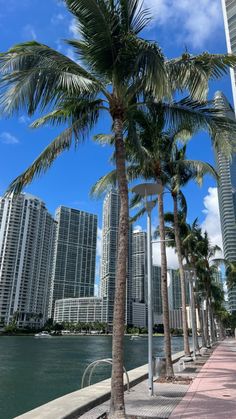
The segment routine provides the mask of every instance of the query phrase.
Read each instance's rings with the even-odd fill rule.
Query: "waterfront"
[[[50,339],[41,339],[21,336],[23,337],[0,337],[0,419],[11,419],[18,415],[56,398],[76,390],[80,388],[82,375],[87,365],[94,360],[111,357],[111,336],[82,336],[54,337]],[[147,338],[143,336],[140,340],[131,341],[127,335],[125,341],[125,366],[127,370],[134,368],[147,363]],[[95,373],[93,382],[97,382],[110,376],[110,368],[102,366]],[[154,354],[163,356],[163,337],[154,337]],[[177,352],[183,349],[183,339],[177,337],[172,339],[173,352]]]

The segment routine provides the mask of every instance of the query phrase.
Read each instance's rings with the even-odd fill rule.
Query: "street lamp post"
[[[190,272],[189,283],[189,287],[191,306],[191,315],[192,331],[192,335],[193,353],[193,358],[196,359],[196,335],[195,324],[196,326],[195,317],[195,311],[194,296],[193,281],[192,272]]]
[[[193,285],[194,279],[194,273],[195,273],[193,268],[185,265],[184,270],[189,273],[189,289],[190,299],[191,313],[192,333],[193,356],[194,359],[196,359],[197,351],[197,340],[196,319],[196,310],[194,302],[195,301],[194,296],[194,283]]]
[[[152,291],[152,252],[151,229],[151,212],[154,206],[155,206],[155,202],[148,200],[148,197],[155,195],[161,192],[161,185],[158,183],[145,183],[143,184],[137,185],[131,190],[135,193],[145,198],[145,204],[147,212],[147,262],[148,296],[148,384],[149,396],[153,396],[153,333],[153,314]]]

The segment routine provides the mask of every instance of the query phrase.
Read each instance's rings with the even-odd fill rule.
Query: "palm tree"
[[[79,57],[81,62],[76,62],[45,45],[34,41],[18,44],[0,56],[1,90],[1,97],[0,101],[2,112],[10,115],[24,108],[31,117],[37,110],[50,112],[40,118],[32,125],[36,128],[49,123],[55,125],[68,124],[67,128],[53,140],[27,170],[10,184],[8,192],[19,193],[25,185],[29,184],[34,177],[46,171],[59,154],[71,147],[73,143],[78,144],[95,125],[101,113],[108,112],[111,118],[113,131],[118,184],[121,204],[120,214],[113,329],[113,359],[110,414],[124,416],[123,377],[123,337],[124,329],[126,265],[128,242],[128,192],[125,165],[125,154],[123,137],[125,125],[130,109],[138,103],[139,99],[143,100],[143,92],[152,92],[156,98],[170,97],[174,91],[187,89],[191,96],[202,100],[207,96],[209,79],[217,79],[226,72],[228,67],[236,64],[236,57],[228,55],[214,55],[205,53],[195,57],[185,52],[180,58],[166,61],[157,43],[145,41],[139,35],[150,20],[148,12],[142,9],[140,0],[65,0],[68,9],[75,17],[79,31],[79,39],[67,41]]]
[[[213,116],[202,103],[197,105],[196,101],[188,100],[170,104],[150,101],[143,111],[136,110],[134,118],[128,126],[128,132],[126,142],[126,157],[129,163],[127,169],[128,179],[131,181],[139,177],[161,183],[162,190],[158,197],[158,210],[160,223],[159,230],[161,249],[161,261],[163,316],[165,335],[166,375],[170,378],[173,374],[171,355],[171,343],[169,323],[168,295],[167,284],[167,264],[165,239],[164,208],[163,201],[164,187],[168,185],[170,189],[175,203],[179,187],[192,178],[197,178],[199,182],[203,175],[208,172],[215,174],[214,169],[209,165],[202,162],[185,159],[186,145],[180,151],[175,141],[188,132],[188,136],[203,127],[207,128],[211,133],[212,129],[211,123],[215,124]],[[179,247],[180,270],[182,265],[181,286],[183,302],[184,338],[186,355],[190,355],[188,340],[188,333],[185,296],[185,284],[181,253]],[[92,194],[99,195],[104,192],[110,184],[116,184],[116,171],[113,171],[100,179],[93,187]],[[113,143],[113,136],[99,135],[96,140],[105,143]],[[131,205],[138,202],[141,198],[135,196]],[[146,209],[142,208],[136,217],[142,215]],[[176,109],[178,109],[178,118],[176,118]],[[136,140],[134,146],[133,135]],[[175,219],[175,227],[178,227]],[[175,215],[177,210],[176,206]]]
[[[190,352],[188,336],[188,329],[186,305],[186,295],[185,276],[183,262],[183,255],[181,243],[181,239],[179,221],[178,201],[181,201],[181,205],[186,218],[186,207],[187,205],[184,197],[180,190],[183,187],[191,180],[196,180],[198,184],[202,183],[203,176],[208,173],[217,178],[217,175],[214,168],[210,165],[201,161],[195,160],[190,160],[186,158],[186,145],[180,148],[176,144],[173,148],[173,152],[168,162],[167,162],[165,171],[168,175],[169,181],[169,187],[173,201],[173,219],[171,214],[165,216],[165,221],[172,221],[174,229],[174,234],[175,244],[178,260],[181,289],[182,312],[184,347],[185,356],[190,356]],[[181,129],[179,132],[174,132],[173,136],[178,138],[178,137],[183,139],[183,133],[186,138],[186,131]],[[189,132],[187,134],[189,137]]]

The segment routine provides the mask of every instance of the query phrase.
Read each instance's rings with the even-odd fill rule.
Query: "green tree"
[[[209,79],[216,79],[226,72],[228,65],[234,65],[236,61],[235,56],[203,54],[195,57],[185,52],[179,59],[166,61],[158,45],[154,42],[145,41],[139,35],[150,20],[149,12],[142,10],[140,0],[65,0],[68,10],[74,15],[79,31],[78,39],[67,41],[79,57],[84,66],[74,61],[45,45],[37,42],[27,42],[15,46],[0,56],[1,86],[1,109],[9,115],[24,108],[31,117],[38,109],[40,112],[49,111],[47,115],[41,117],[32,126],[37,127],[50,123],[54,125],[67,124],[67,128],[57,136],[26,171],[11,184],[9,192],[17,193],[36,176],[46,171],[58,155],[71,147],[73,143],[78,144],[95,125],[102,112],[108,112],[111,118],[114,140],[119,191],[121,204],[119,228],[118,259],[117,265],[113,329],[113,356],[110,415],[124,417],[123,374],[123,332],[124,334],[126,264],[128,241],[128,192],[125,168],[125,154],[123,136],[128,113],[142,96],[144,91],[152,92],[156,98],[170,97],[174,90],[188,89],[191,95],[203,99],[207,93]]]
[[[207,129],[210,133],[218,128],[219,119],[203,103],[199,104],[195,101],[185,100],[172,104],[154,101],[149,99],[148,105],[141,110],[135,110],[134,119],[129,123],[126,144],[126,157],[128,161],[127,173],[129,182],[139,178],[150,180],[161,183],[161,192],[158,197],[159,230],[161,247],[162,297],[163,305],[163,318],[165,334],[165,353],[167,361],[167,368],[166,373],[168,377],[173,375],[171,356],[171,341],[170,337],[167,280],[167,267],[164,218],[164,205],[163,196],[166,186],[171,192],[174,203],[174,223],[176,231],[175,239],[178,240],[176,215],[177,209],[177,196],[180,187],[184,185],[191,179],[197,178],[199,183],[205,173],[215,173],[214,169],[209,165],[203,162],[186,159],[186,146],[179,148],[176,140],[190,135],[202,128]],[[178,247],[181,276],[181,288],[183,301],[184,339],[184,347],[186,355],[190,354],[188,342],[187,318],[185,300],[185,284],[181,251]],[[115,184],[117,179],[116,171],[113,171],[100,179],[93,187],[92,194],[100,196],[111,184]],[[111,143],[115,140],[111,136],[101,135],[97,137],[97,141]],[[131,204],[133,206],[140,202],[140,197],[135,196]],[[134,218],[136,219],[146,211],[143,207]],[[222,119],[223,124],[227,122]],[[132,136],[135,136],[135,143]]]

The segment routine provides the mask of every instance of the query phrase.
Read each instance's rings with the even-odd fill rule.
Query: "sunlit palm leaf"
[[[57,157],[64,151],[69,149],[72,144],[73,136],[77,131],[79,124],[77,121],[77,124],[67,129],[52,141],[26,171],[19,176],[11,183],[6,192],[6,195],[15,195],[20,193],[25,186],[32,182],[34,178],[47,171]]]
[[[39,105],[42,109],[49,105],[54,105],[65,95],[94,94],[99,88],[99,83],[84,69],[79,65],[63,55],[45,45],[34,42],[28,42],[14,47],[4,54],[0,54],[0,72],[2,76],[0,81],[1,93],[0,103],[2,110],[6,113],[11,114],[15,111],[19,111],[22,108],[26,108],[29,115],[33,114]]]
[[[90,193],[91,196],[96,198],[100,197],[106,192],[113,186],[116,187],[117,185],[117,174],[116,170],[114,170],[100,178],[92,187]]]
[[[193,56],[187,53],[183,54],[180,58],[166,61],[166,68],[168,72],[171,84],[174,90],[188,90],[191,96],[199,100],[205,100],[207,97],[209,80],[219,79],[223,75],[228,73],[228,66],[235,67],[236,63],[236,56],[228,54],[221,55],[215,54],[210,54],[206,52],[197,56]]]

